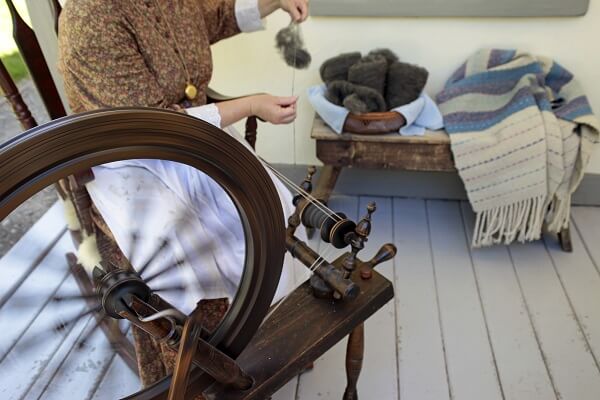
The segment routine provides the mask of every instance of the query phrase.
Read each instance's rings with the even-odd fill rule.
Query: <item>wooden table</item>
[[[342,168],[349,167],[355,167],[371,169],[393,169],[411,171],[437,171],[442,172],[455,171],[450,145],[449,136],[443,131],[427,131],[425,135],[409,137],[393,133],[377,135],[363,135],[348,133],[337,134],[330,129],[321,118],[317,115],[314,120],[311,137],[316,140],[317,157],[325,164],[321,173],[314,192],[314,197],[327,202],[334,188]]]
[[[324,165],[313,193],[314,197],[324,202],[328,201],[343,167],[355,167],[371,169],[393,169],[409,171],[426,171],[441,172],[456,171],[450,146],[450,139],[446,131],[427,131],[425,135],[409,137],[393,133],[378,135],[363,135],[348,133],[338,134],[331,130],[319,116],[315,115],[311,136],[316,142],[317,158],[322,161]],[[557,235],[563,251],[572,252],[572,247],[570,232],[568,226]]]

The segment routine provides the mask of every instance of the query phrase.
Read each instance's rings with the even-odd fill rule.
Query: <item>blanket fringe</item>
[[[570,218],[571,204],[571,197],[570,195],[563,198],[555,197],[550,205],[549,211],[546,218],[547,222],[547,229],[549,232],[556,233],[560,232],[562,229],[568,227]]]
[[[502,243],[509,244],[516,240],[523,242],[540,239],[546,207],[545,195],[536,197],[483,211],[476,214],[476,218],[472,243],[473,248],[477,248]],[[566,206],[567,218],[570,205],[570,201],[568,206]]]

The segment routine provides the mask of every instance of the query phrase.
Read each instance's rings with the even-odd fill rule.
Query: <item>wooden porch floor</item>
[[[472,250],[468,246],[473,216],[466,203],[381,197],[333,197],[330,208],[353,217],[362,215],[369,200],[377,201],[372,236],[362,257],[371,256],[382,243],[391,241],[399,248],[395,259],[379,267],[379,271],[395,283],[396,298],[366,323],[366,353],[359,388],[360,399],[403,400],[506,400],[600,400],[600,245],[600,209],[580,207],[573,210],[573,254],[562,253],[553,237],[533,244]],[[49,299],[56,292],[72,292],[76,285],[65,271],[64,255],[72,246],[64,228],[59,208],[54,206],[0,262],[0,373],[13,368],[11,374],[0,374],[0,399],[109,399],[135,391],[139,383],[122,361],[106,348],[101,332],[96,332],[86,352],[74,352],[73,345],[91,321],[84,321],[39,347],[32,347],[28,359],[17,359],[12,352],[15,348],[33,346],[26,339],[43,326]],[[314,369],[291,381],[273,397],[277,400],[341,399],[345,382],[344,361],[345,343],[341,342],[318,360]],[[24,318],[19,315],[18,294],[44,294],[36,305],[40,318]],[[33,271],[14,294],[6,291],[23,276],[24,271]],[[61,381],[70,384],[58,385],[53,370],[63,364]],[[20,380],[14,382],[15,368]],[[336,254],[327,249],[331,259]]]

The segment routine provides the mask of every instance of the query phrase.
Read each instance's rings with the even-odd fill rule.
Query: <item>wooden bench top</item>
[[[317,157],[327,166],[338,167],[353,167],[379,169],[396,169],[414,171],[455,171],[450,145],[450,139],[446,131],[427,131],[424,136],[402,136],[396,133],[377,135],[363,135],[348,133],[337,134],[331,130],[319,116],[315,115],[311,137],[316,140]]]
[[[437,144],[450,145],[450,139],[448,135],[445,131],[427,131],[424,136],[403,136],[396,133],[392,133],[377,135],[365,135],[349,133],[345,132],[341,134],[335,133],[316,113],[315,116],[311,136],[314,139],[320,141],[346,141],[369,142],[387,143],[424,144]]]

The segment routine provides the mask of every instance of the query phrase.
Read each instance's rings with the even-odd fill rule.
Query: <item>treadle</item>
[[[255,379],[255,383],[251,390],[243,392],[232,390],[216,384],[206,392],[207,399],[224,400],[239,400],[264,399],[268,397],[305,369],[306,365],[315,360],[346,336],[359,324],[368,318],[393,298],[393,287],[391,282],[374,270],[371,280],[362,280],[359,276],[359,271],[355,271],[353,278],[360,288],[360,293],[354,300],[341,302],[319,299],[313,296],[308,281],[295,290],[261,327],[253,339],[237,360],[244,371]]]

